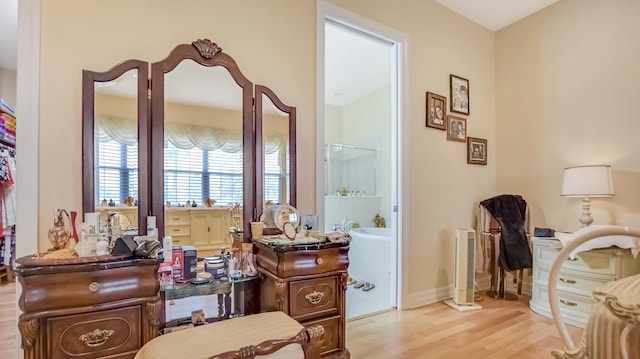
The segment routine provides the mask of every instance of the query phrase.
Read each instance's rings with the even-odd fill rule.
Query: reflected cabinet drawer
[[[81,314],[48,318],[47,321],[48,351],[50,359],[82,358],[117,357],[126,354],[134,354],[141,346],[141,306],[136,306]]]
[[[321,278],[295,281],[290,282],[290,287],[291,309],[289,314],[296,320],[305,320],[330,315],[334,315],[338,313],[337,296],[338,280],[335,276]]]
[[[165,228],[165,235],[176,236],[190,235],[190,226],[189,224],[186,224],[182,225],[166,225]]]
[[[166,211],[165,214],[165,226],[176,225],[189,224],[189,212],[185,210],[186,211],[180,211],[177,210],[173,211]]]

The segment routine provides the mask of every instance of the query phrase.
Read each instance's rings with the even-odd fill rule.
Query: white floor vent
[[[475,252],[475,231],[472,229],[456,229],[455,268],[455,277],[453,299],[445,300],[446,304],[459,311],[469,311],[482,309],[482,307],[474,302],[475,264],[474,266]]]

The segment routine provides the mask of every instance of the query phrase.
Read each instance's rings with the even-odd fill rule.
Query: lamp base
[[[580,222],[582,227],[586,227],[590,225],[593,221],[593,218],[591,217],[590,206],[591,208],[590,200],[588,196],[584,196],[582,200],[582,213],[580,218],[579,221]]]

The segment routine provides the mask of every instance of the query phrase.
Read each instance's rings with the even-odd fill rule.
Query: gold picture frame
[[[466,137],[467,130],[466,119],[458,116],[448,115],[447,118],[447,140],[461,142],[466,142],[467,136]]]
[[[468,115],[470,114],[470,97],[469,80],[456,75],[450,74],[450,111],[453,112]]]
[[[470,164],[487,165],[487,140],[479,138],[471,137],[467,137],[467,163]]]
[[[446,120],[447,116],[446,109],[446,97],[430,92],[426,92],[426,126],[442,130],[446,130]]]

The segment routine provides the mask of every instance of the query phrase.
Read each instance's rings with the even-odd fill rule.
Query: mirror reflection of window
[[[137,115],[138,107],[136,89],[137,91],[137,70],[129,70],[118,78],[112,81],[94,83],[95,96],[94,101],[95,116],[94,121],[94,183],[94,204],[98,205],[105,199],[109,202],[113,201],[117,205],[123,205],[128,197],[138,199],[138,142]]]
[[[211,198],[221,205],[229,203],[242,203],[243,198],[242,167],[243,163],[242,152],[226,152],[221,149],[206,150],[196,147],[189,149],[181,149],[169,142],[165,149],[165,182],[164,186],[165,200],[173,204],[183,204],[187,201],[195,201],[202,205],[207,198]]]
[[[123,205],[127,197],[138,198],[138,153],[136,121],[118,118],[112,116],[98,115],[95,119],[95,133],[94,150],[96,167],[95,180],[95,194],[94,203],[100,204],[102,200],[113,201],[117,205]]]
[[[96,149],[95,149],[97,168],[95,191],[96,196],[95,203],[99,204],[102,199],[110,200],[112,199],[118,204],[123,204],[126,198],[130,196],[134,198],[138,198],[138,148],[137,143],[130,145],[123,144],[113,139],[103,142],[96,142]]]

